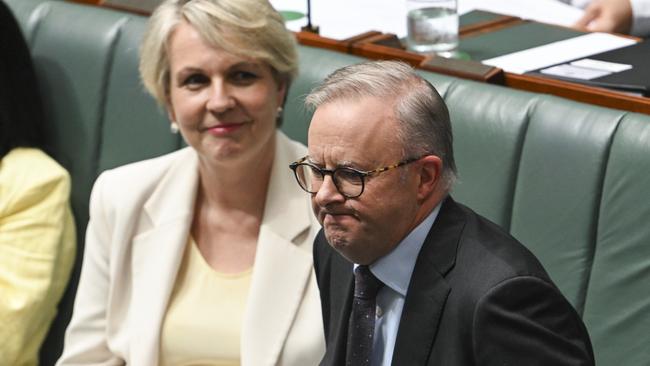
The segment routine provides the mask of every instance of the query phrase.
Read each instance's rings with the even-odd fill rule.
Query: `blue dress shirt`
[[[388,254],[370,265],[370,271],[386,285],[379,292],[376,300],[377,306],[374,339],[371,362],[371,366],[390,366],[404,302],[416,260],[426,237],[437,217],[442,204],[440,204]]]

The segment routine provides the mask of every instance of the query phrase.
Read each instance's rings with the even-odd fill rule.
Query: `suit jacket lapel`
[[[354,286],[353,265],[338,254],[333,252],[332,257],[332,265],[331,269],[332,273],[332,284],[337,284],[332,289],[340,293],[332,297],[335,301],[340,299],[341,303],[333,303],[330,298],[331,305],[334,311],[330,311],[330,332],[335,336],[327,347],[328,354],[327,359],[331,361],[326,365],[341,365],[345,364],[347,348],[348,327],[354,292]]]
[[[303,152],[299,149],[282,134],[278,132],[276,151],[257,247],[255,263],[247,309],[242,330],[242,365],[276,365],[310,280],[313,261],[310,248],[301,248],[296,244],[303,243],[310,246],[311,242],[310,228],[313,220],[308,196],[300,189],[293,179],[288,165],[299,158]]]
[[[131,349],[132,355],[131,361],[135,364],[158,364],[160,333],[163,319],[187,242],[193,215],[193,210],[198,181],[198,162],[195,152],[188,148],[183,151],[162,177],[160,182],[143,207],[145,212],[138,225],[139,234],[134,237],[132,249],[133,291],[132,320],[135,327],[133,335],[138,347]]]
[[[434,341],[437,334],[438,326],[450,289],[444,277],[454,265],[459,241],[465,223],[464,216],[453,200],[449,196],[444,202],[438,217],[427,237],[418,257],[407,293],[398,331],[393,357],[392,364],[399,365],[426,365]]]

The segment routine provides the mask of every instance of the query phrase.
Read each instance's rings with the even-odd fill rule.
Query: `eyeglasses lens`
[[[348,197],[355,197],[361,194],[363,187],[363,179],[362,175],[355,171],[350,169],[344,168],[340,168],[335,171],[334,176],[334,180],[340,192],[344,195]]]
[[[360,173],[348,168],[336,168],[331,177],[340,193],[347,197],[356,197],[360,195],[363,189],[363,177]],[[324,174],[317,168],[308,164],[298,164],[295,170],[298,181],[303,189],[311,193],[317,193],[324,181]]]

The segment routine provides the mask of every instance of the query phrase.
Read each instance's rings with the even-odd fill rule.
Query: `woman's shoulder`
[[[4,214],[17,210],[22,210],[49,202],[67,202],[70,192],[70,177],[66,170],[53,159],[39,149],[31,148],[14,148],[0,162],[0,211]]]
[[[198,159],[195,151],[189,147],[157,157],[128,164],[111,169],[102,172],[94,183],[91,202],[96,195],[104,197],[101,201],[117,207],[137,205],[140,201],[145,200],[162,185],[169,185],[173,183],[185,182],[198,168]]]
[[[186,164],[193,159],[195,159],[195,153],[191,148],[187,147],[179,150],[156,157],[127,164],[106,170],[100,175],[103,180],[133,181],[141,182],[146,181],[156,181],[172,167],[178,164]]]
[[[0,162],[0,181],[4,187],[11,186],[25,190],[38,187],[62,185],[69,188],[70,177],[67,171],[52,158],[41,150],[36,148],[13,148]]]

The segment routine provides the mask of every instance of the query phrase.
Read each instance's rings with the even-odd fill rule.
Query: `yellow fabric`
[[[219,273],[210,267],[203,257],[194,241],[190,238],[164,320],[161,336],[161,365],[166,366],[240,366],[240,344],[242,321],[250,286],[252,269],[242,273],[232,274]]]
[[[74,223],[69,205],[70,181],[68,173],[53,160],[38,149],[16,148],[9,152],[0,162],[0,365],[37,365],[39,348],[56,313],[56,308],[68,281],[75,254],[75,236]]]

